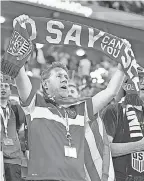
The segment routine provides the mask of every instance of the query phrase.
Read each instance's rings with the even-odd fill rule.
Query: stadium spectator
[[[143,120],[144,114],[144,110],[143,106],[133,106],[129,104],[127,106],[124,102],[124,101],[120,101],[118,104],[110,105],[104,110],[103,115],[103,119],[109,139],[111,146],[112,153],[114,166],[116,177],[116,181],[143,181],[144,179],[144,137],[143,139],[144,131],[144,118]],[[139,73],[140,79],[140,97],[143,103],[144,99],[144,75],[143,73]],[[127,86],[127,91],[131,92],[131,103],[135,96],[134,91],[135,91],[132,83],[127,83],[125,89]],[[122,100],[125,100],[125,98],[122,98]]]
[[[21,151],[21,146],[18,134],[19,129],[22,124],[25,120],[25,116],[23,111],[19,105],[15,104],[14,105],[10,102],[9,98],[11,94],[10,84],[11,82],[10,77],[1,75],[1,92],[0,97],[1,103],[0,107],[1,125],[1,144],[4,158],[4,162],[5,180],[8,181],[22,181],[21,174],[21,163],[24,156],[22,150]]]

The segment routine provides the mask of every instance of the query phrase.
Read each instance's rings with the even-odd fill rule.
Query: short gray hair
[[[41,75],[41,79],[42,81],[48,78],[49,78],[51,71],[52,70],[56,68],[60,68],[64,69],[68,74],[68,70],[65,65],[59,62],[53,62],[48,68],[42,71]]]

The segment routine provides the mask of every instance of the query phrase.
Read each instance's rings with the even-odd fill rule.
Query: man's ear
[[[48,82],[44,80],[42,81],[42,85],[44,89],[48,89]]]

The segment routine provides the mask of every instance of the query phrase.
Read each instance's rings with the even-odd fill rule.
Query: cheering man
[[[27,180],[48,180],[81,181],[85,180],[84,161],[84,141],[85,137],[84,132],[85,121],[89,119],[105,106],[116,95],[123,81],[124,75],[120,64],[115,74],[108,85],[106,89],[102,91],[93,97],[86,100],[80,100],[78,103],[76,99],[68,98],[68,85],[69,79],[67,69],[62,64],[58,63],[54,63],[46,70],[42,72],[41,79],[42,86],[43,88],[44,96],[42,97],[34,92],[30,81],[25,71],[24,67],[21,68],[15,80],[16,80],[17,87],[21,101],[21,104],[26,114],[30,117],[31,121],[28,126],[28,139],[29,147],[30,155],[29,153],[28,171]],[[27,23],[27,16],[22,15],[15,19],[21,24]]]

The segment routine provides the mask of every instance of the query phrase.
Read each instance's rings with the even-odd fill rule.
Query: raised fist
[[[25,24],[30,20],[28,19],[30,19],[28,15],[21,15],[17,17],[13,20],[13,26],[14,28],[17,22],[24,28],[26,28]]]
[[[26,23],[29,23],[31,25],[32,31],[32,35],[30,37],[31,40],[34,40],[36,37],[36,31],[37,33],[36,28],[35,21],[32,19],[27,15],[21,15],[17,17],[13,20],[13,28],[14,26],[14,29],[17,22],[21,25],[20,26],[26,29]]]

